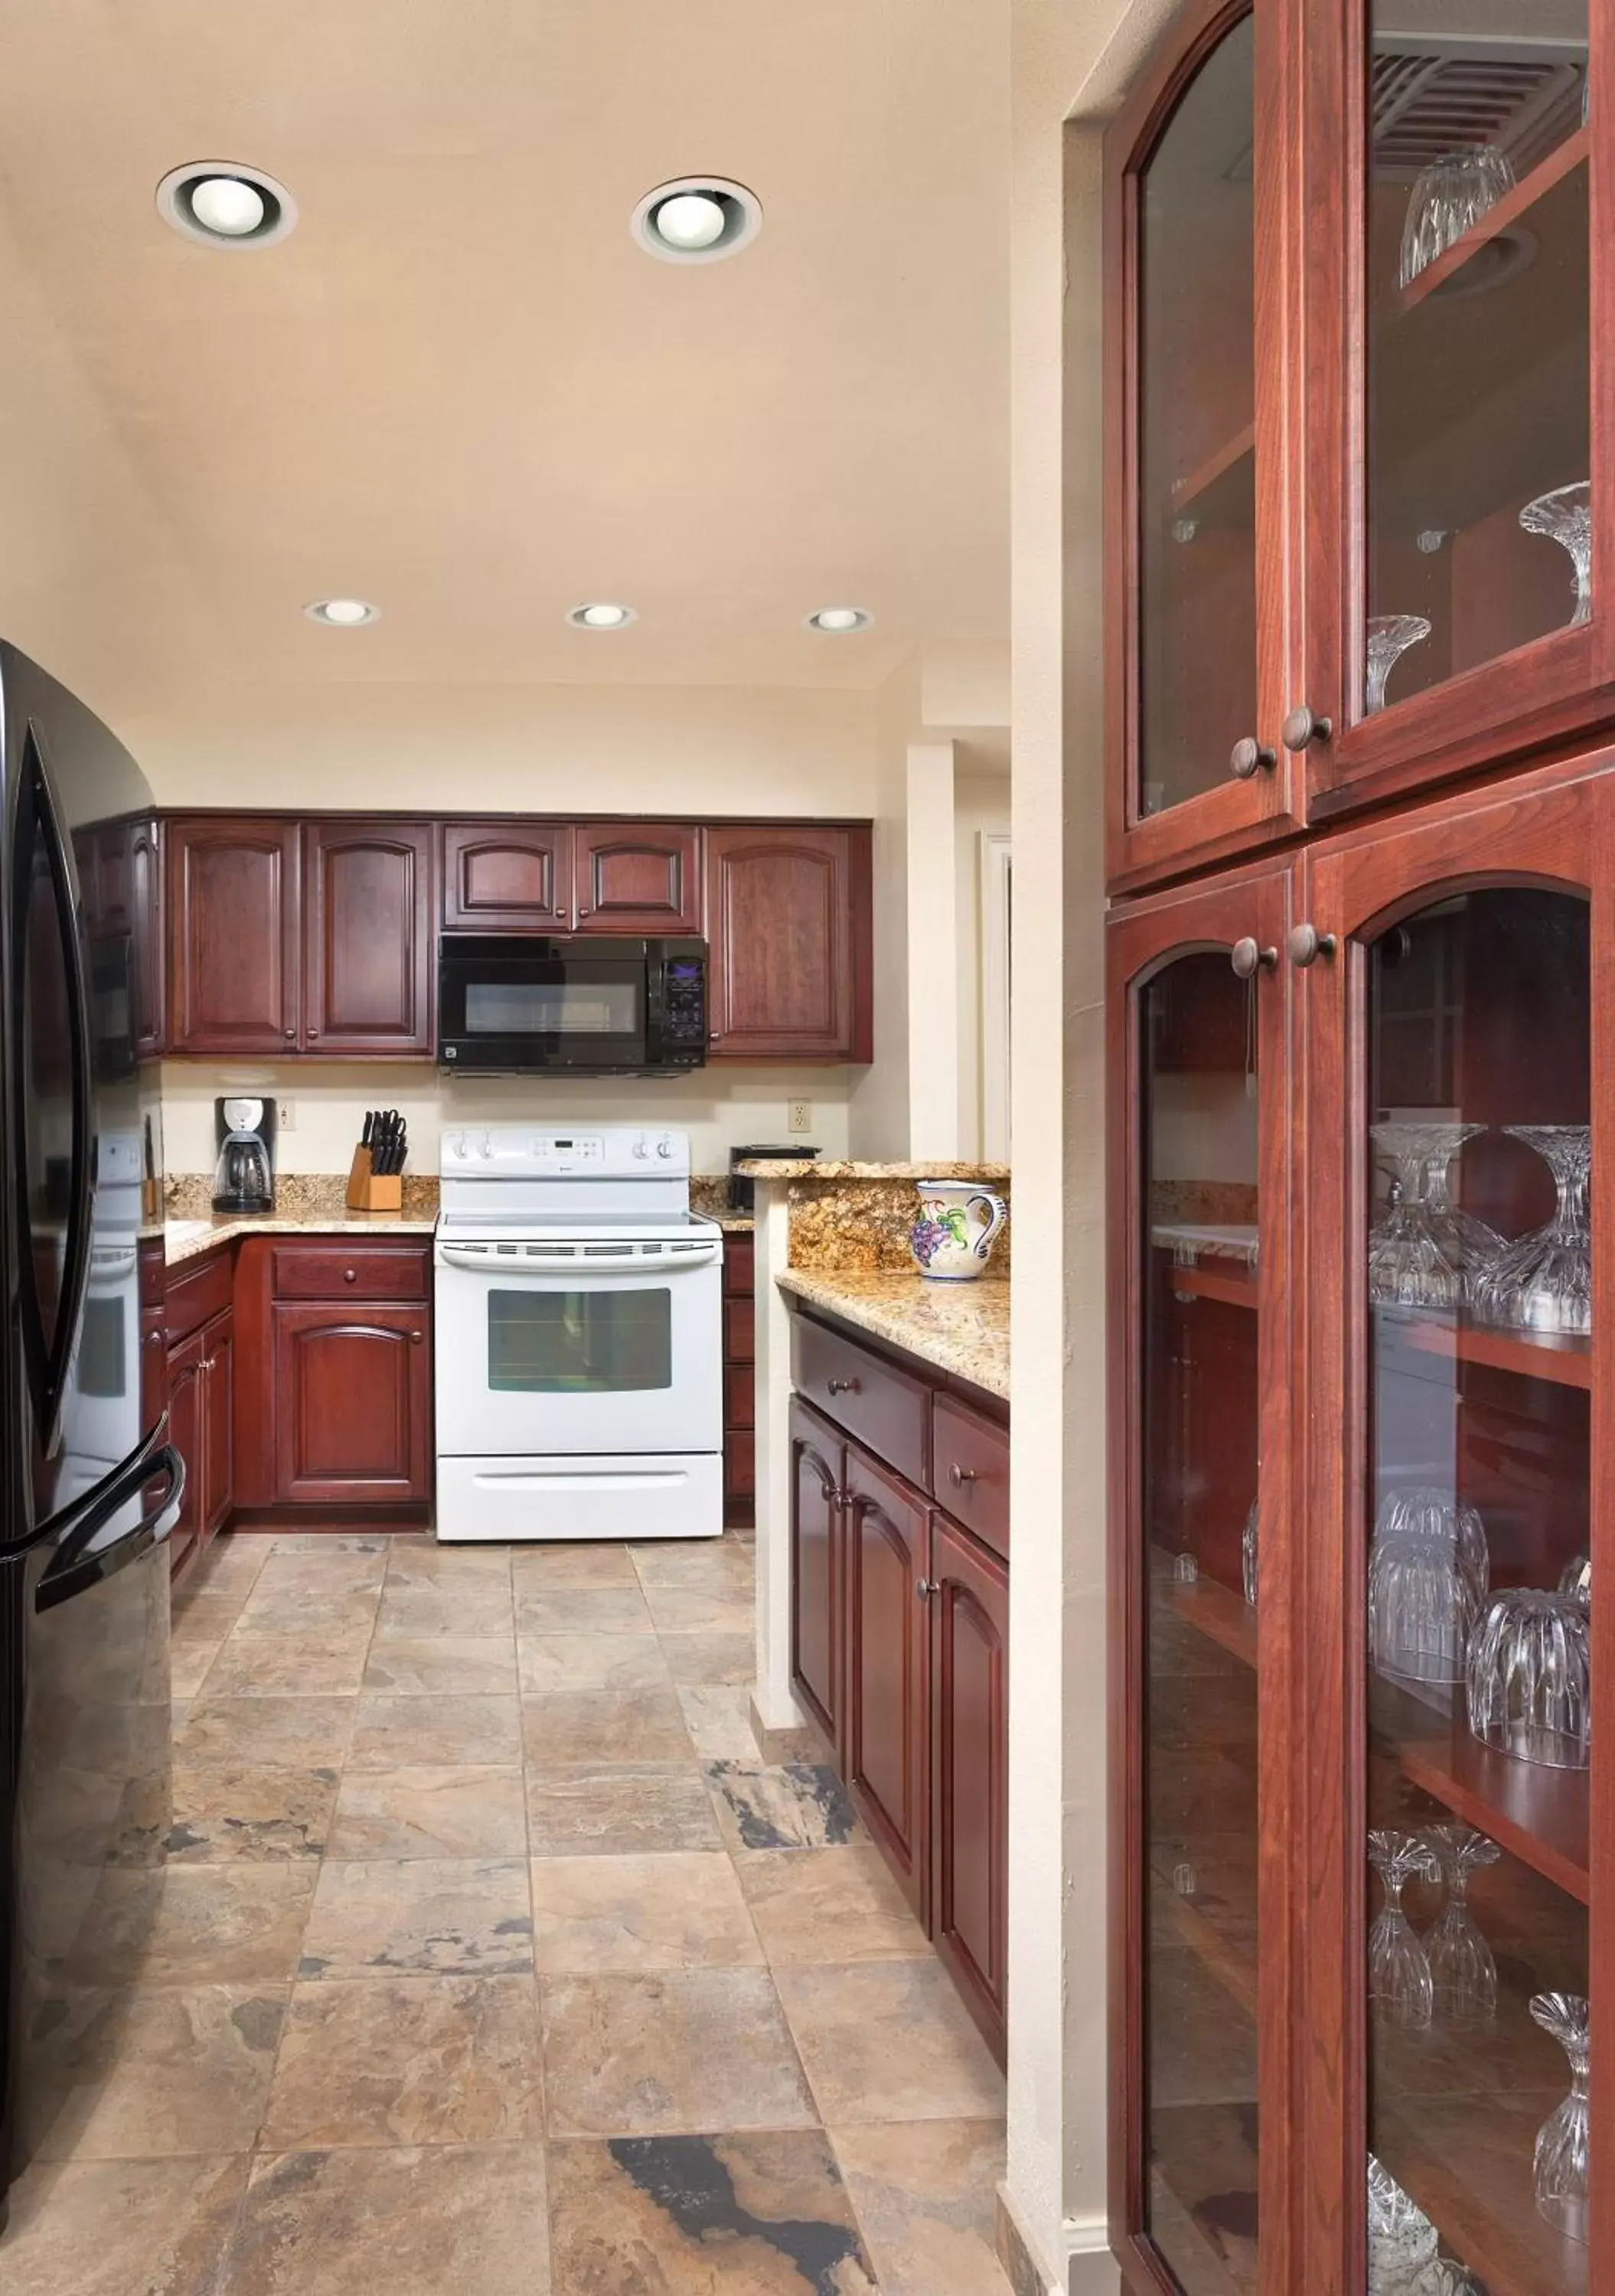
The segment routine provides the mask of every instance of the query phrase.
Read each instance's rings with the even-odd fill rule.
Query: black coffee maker
[[[275,1110],[273,1100],[229,1096],[216,1101],[216,1132],[218,1146],[212,1195],[213,1211],[221,1214],[266,1214],[274,1209],[273,1161]]]

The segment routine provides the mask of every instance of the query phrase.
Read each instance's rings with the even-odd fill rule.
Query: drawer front
[[[755,1423],[755,1371],[752,1365],[746,1364],[729,1364],[724,1369],[724,1422],[726,1430],[751,1429]]]
[[[726,1300],[724,1310],[724,1356],[726,1363],[750,1365],[755,1361],[755,1301],[749,1296],[743,1299],[733,1298]]]
[[[429,1296],[429,1250],[417,1245],[345,1244],[341,1239],[332,1238],[316,1243],[277,1244],[273,1252],[272,1287],[275,1299],[283,1300],[425,1300]]]
[[[725,1439],[725,1495],[727,1499],[749,1500],[755,1496],[755,1439],[752,1431],[735,1428],[726,1431]]]
[[[199,1263],[189,1265],[168,1280],[165,1307],[165,1318],[168,1344],[174,1345],[199,1329],[208,1319],[231,1308],[233,1298],[233,1258],[227,1246]]]
[[[928,1485],[931,1390],[927,1386],[849,1337],[808,1316],[798,1314],[793,1329],[793,1383],[800,1395],[912,1482]]]
[[[754,1285],[755,1240],[751,1232],[726,1231],[724,1242],[724,1292],[730,1296],[752,1293]]]
[[[953,1396],[939,1394],[934,1400],[932,1429],[933,1491],[939,1505],[1002,1558],[1008,1560],[1010,1530],[1010,1449],[1008,1431]]]

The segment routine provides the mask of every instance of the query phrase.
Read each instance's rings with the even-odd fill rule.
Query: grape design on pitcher
[[[963,1248],[971,1244],[971,1234],[964,1210],[961,1208],[945,1208],[938,1214],[923,1213],[914,1221],[911,1229],[911,1243],[914,1257],[922,1267],[929,1267],[943,1245],[950,1242]]]

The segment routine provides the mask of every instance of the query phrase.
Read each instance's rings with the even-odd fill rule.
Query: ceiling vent
[[[1586,53],[1533,43],[1505,48],[1495,44],[1414,44],[1399,38],[1395,46],[1376,47],[1370,62],[1374,173],[1381,176],[1414,177],[1427,165],[1453,152],[1494,144],[1504,152],[1520,177],[1579,125],[1586,74]]]

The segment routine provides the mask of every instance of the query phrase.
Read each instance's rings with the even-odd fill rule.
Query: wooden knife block
[[[355,1150],[348,1180],[345,1201],[348,1210],[398,1212],[401,1209],[402,1174],[377,1175],[373,1172],[372,1150],[364,1144]]]

